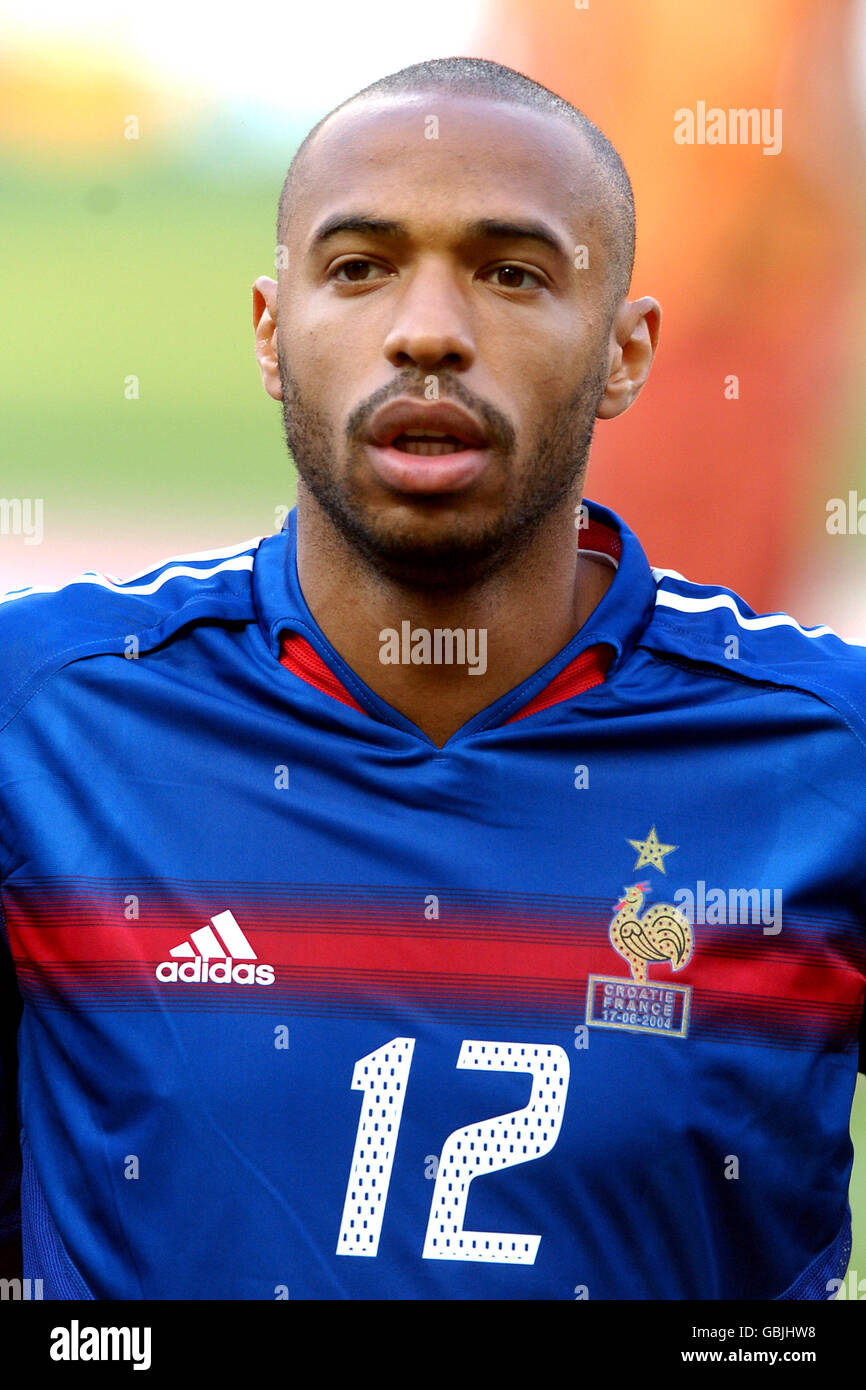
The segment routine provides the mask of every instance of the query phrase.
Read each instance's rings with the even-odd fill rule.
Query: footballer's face
[[[595,415],[619,413],[637,391],[607,390],[617,353],[595,173],[579,130],[531,110],[436,92],[354,105],[330,118],[312,144],[304,185],[293,208],[278,297],[269,281],[268,307],[276,321],[277,374],[260,338],[259,358],[267,391],[282,401],[286,438],[300,477],[300,511],[305,487],[346,540],[373,565],[411,583],[465,583],[492,572],[520,551],[555,507],[571,512],[579,500]]]

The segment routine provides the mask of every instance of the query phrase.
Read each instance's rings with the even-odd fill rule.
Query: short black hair
[[[569,120],[581,131],[592,153],[602,191],[602,204],[598,208],[602,238],[609,261],[609,281],[612,306],[627,294],[631,280],[635,249],[635,216],[633,190],[622,159],[607,137],[584,113],[557,94],[518,71],[493,61],[475,57],[455,56],[428,60],[408,66],[373,82],[332,109],[313,126],[299,146],[288,169],[280,195],[277,219],[277,245],[285,245],[293,205],[304,182],[306,157],[319,130],[333,114],[367,98],[441,90],[497,100],[550,113]]]

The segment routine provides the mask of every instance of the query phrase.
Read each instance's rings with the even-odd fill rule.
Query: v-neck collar
[[[617,515],[605,508],[584,498],[587,524],[579,533],[580,550],[601,556],[617,566],[608,590],[580,630],[548,663],[470,718],[442,746],[442,750],[472,733],[517,721],[608,680],[634,650],[653,612],[656,590],[651,570],[638,538]],[[292,509],[279,533],[260,542],[253,565],[253,591],[259,627],[276,662],[326,695],[357,711],[416,736],[434,748],[439,747],[421,729],[375,693],[352,670],[326,638],[310,612],[302,592],[297,569],[297,508]]]

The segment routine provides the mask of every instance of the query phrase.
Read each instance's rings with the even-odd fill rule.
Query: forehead
[[[294,233],[304,240],[329,212],[359,206],[419,226],[428,215],[446,213],[452,219],[482,215],[494,208],[500,214],[516,210],[544,214],[566,233],[591,232],[601,213],[602,192],[590,148],[579,129],[561,116],[492,100],[435,91],[359,102],[336,113],[323,126],[312,143],[293,212]]]

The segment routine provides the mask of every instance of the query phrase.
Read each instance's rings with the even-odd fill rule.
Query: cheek
[[[357,401],[364,398],[364,365],[370,360],[364,352],[357,338],[344,327],[331,324],[318,324],[313,328],[309,328],[295,339],[292,348],[293,359],[297,362],[299,379],[310,394],[329,414],[330,418],[342,419]]]
[[[307,405],[328,410],[332,403],[335,384],[344,380],[344,364],[340,354],[346,352],[345,342],[341,344],[337,333],[330,334],[327,328],[302,322],[297,315],[291,316],[281,325],[280,342],[281,361],[290,377],[294,390]]]
[[[541,342],[522,340],[511,362],[512,379],[528,407],[543,412],[552,403],[569,397],[585,378],[596,351],[594,342],[584,330],[583,321],[578,325],[572,321],[562,323],[562,331],[548,335]]]

